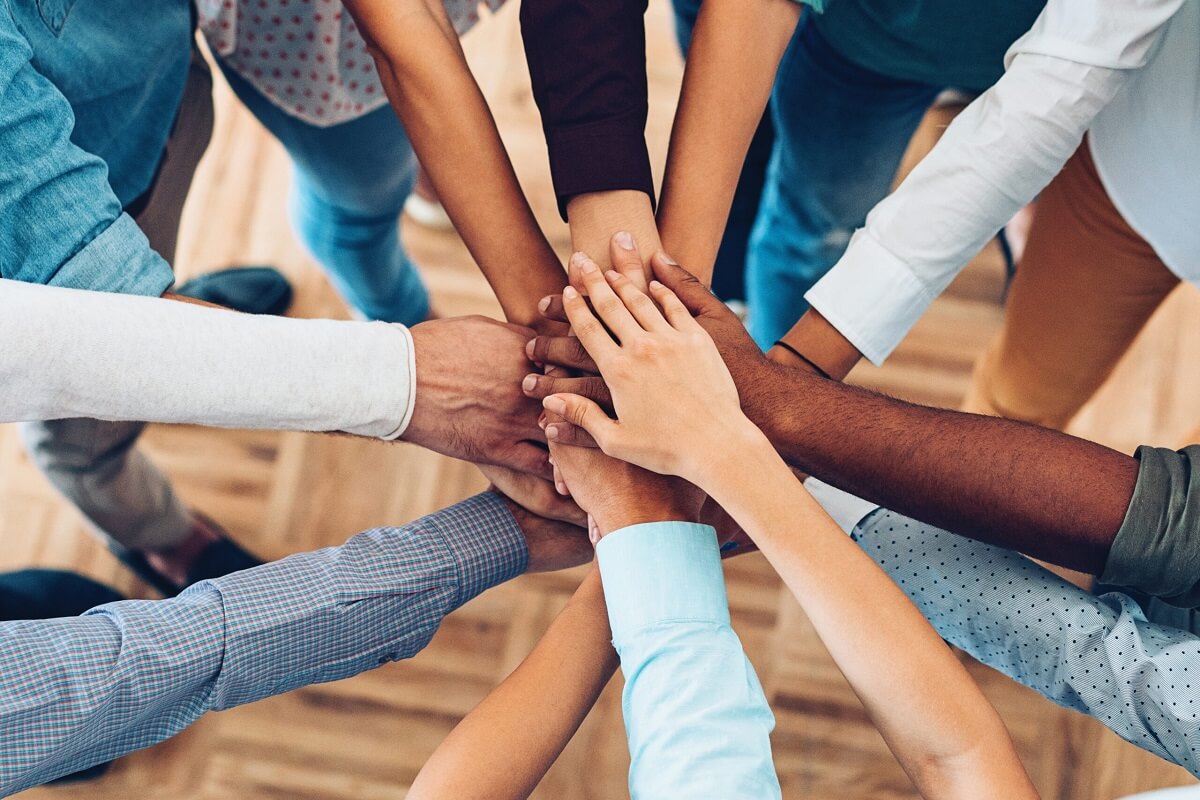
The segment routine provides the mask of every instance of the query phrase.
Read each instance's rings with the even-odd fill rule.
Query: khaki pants
[[[1107,378],[1155,310],[1180,282],[1158,258],[1152,247],[1127,224],[1104,191],[1086,141],[1040,197],[1026,249],[1011,286],[1001,334],[976,365],[973,384],[964,403],[965,410],[1022,420],[1057,429],[1063,429]]]
[[[72,419],[22,425],[21,433],[33,461],[57,490],[76,506],[94,527],[130,549],[165,549],[181,542],[189,533],[193,520],[165,477],[135,445],[144,425],[140,423],[117,423],[86,419]],[[181,213],[198,163],[208,145],[213,130],[212,78],[202,57],[195,52],[182,103],[164,154],[159,173],[136,220],[154,249],[173,265]]]

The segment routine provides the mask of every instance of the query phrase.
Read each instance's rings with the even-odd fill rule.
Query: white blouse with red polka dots
[[[200,26],[212,50],[281,109],[311,124],[324,128],[351,120],[382,107],[387,102],[373,62],[352,18],[339,0],[198,0]],[[495,11],[506,0],[444,0],[449,17],[460,36],[479,21],[481,4]]]

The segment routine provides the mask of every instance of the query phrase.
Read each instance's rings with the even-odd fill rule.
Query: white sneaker
[[[424,227],[440,231],[451,231],[455,229],[453,223],[440,202],[429,200],[414,192],[407,198],[404,208],[404,213],[416,223]]]

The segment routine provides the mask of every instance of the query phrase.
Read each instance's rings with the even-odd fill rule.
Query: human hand
[[[703,498],[702,493],[683,481],[656,474],[606,455],[601,450],[551,444],[551,455],[556,477],[562,484],[560,491],[569,493],[588,514],[589,537],[593,544],[612,531],[638,524],[667,521],[691,521],[697,518]],[[563,418],[547,412],[547,423],[565,426]]]
[[[525,537],[528,553],[527,572],[543,572],[564,569],[586,563],[593,558],[593,547],[584,528],[564,521],[548,518],[540,515],[493,486],[488,490],[494,492],[503,500]]]
[[[587,515],[571,497],[558,493],[551,481],[529,473],[517,471],[496,465],[479,464],[476,465],[496,490],[538,516],[571,524],[582,528],[588,525]]]
[[[612,394],[617,420],[610,419],[594,401],[574,394],[553,394],[543,401],[546,408],[587,431],[606,453],[660,473],[678,475],[702,486],[716,455],[742,443],[758,443],[763,437],[741,412],[737,390],[714,342],[670,289],[653,282],[649,290],[664,310],[615,271],[602,274],[592,260],[578,253],[575,259],[596,313],[592,312],[574,287],[564,290],[564,307],[573,329],[603,375]],[[553,446],[559,438],[559,425],[547,425],[547,439]]]
[[[411,328],[415,351],[417,385],[414,412],[403,439],[450,456],[478,463],[494,464],[550,479],[543,433],[537,423],[541,408],[537,402],[521,394],[520,381],[533,368],[525,356],[525,345],[533,332],[529,329],[476,316],[427,321]]]

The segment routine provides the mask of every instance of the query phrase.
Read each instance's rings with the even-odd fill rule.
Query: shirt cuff
[[[824,510],[846,534],[852,533],[859,523],[881,506],[858,497],[810,476],[804,482],[804,487]]]
[[[872,237],[867,229],[861,229],[854,234],[846,252],[834,267],[805,295],[805,299],[868,359],[877,366],[882,364],[930,305],[934,297],[906,264]]]
[[[394,407],[400,411],[400,420],[398,426],[390,433],[380,436],[381,439],[391,441],[401,437],[411,422],[415,407],[417,381],[415,353],[415,344],[410,330],[405,326],[398,324],[392,324],[387,326],[400,333],[404,350],[403,358],[407,366],[406,379],[402,375],[400,381],[403,385],[395,390],[402,393],[396,400]]]
[[[567,220],[567,204],[574,196],[604,191],[633,190],[645,192],[655,206],[655,194],[652,171],[644,134],[644,126],[606,123],[575,128],[547,135],[552,177],[563,221]]]
[[[644,628],[665,622],[684,620],[729,625],[730,621],[725,584],[715,532],[711,526],[681,522],[636,524],[603,537],[596,548],[614,642],[619,642]]]
[[[457,566],[459,577],[457,604],[462,605],[487,590],[523,574],[528,566],[528,551],[525,536],[501,496],[494,491],[486,491],[424,519],[430,528],[440,534]]]
[[[1124,520],[1113,542],[1100,578],[1100,583],[1133,589],[1181,607],[1200,607],[1200,547],[1194,534],[1200,529],[1200,446],[1193,446],[1177,452],[1164,448],[1141,446],[1137,451],[1139,469],[1133,495]]]
[[[174,276],[169,264],[151,248],[147,237],[128,214],[122,214],[110,226],[97,236],[73,257],[62,265],[50,281],[49,285],[104,292],[153,296],[161,296],[174,282]]]

